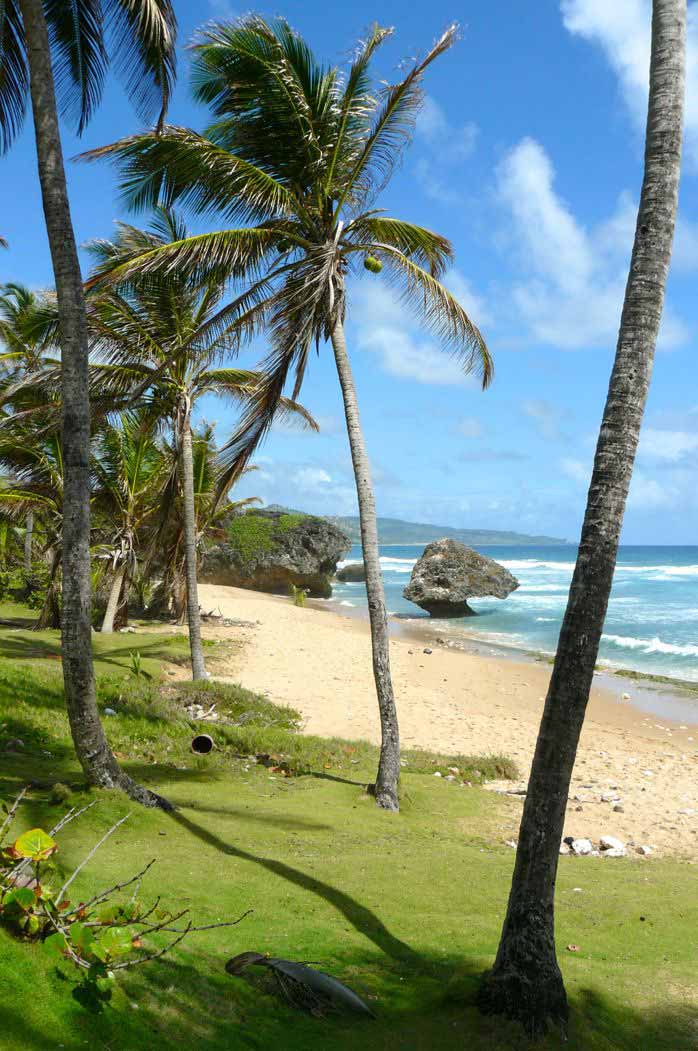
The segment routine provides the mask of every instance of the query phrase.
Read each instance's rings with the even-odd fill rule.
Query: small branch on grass
[[[29,786],[25,786],[21,791],[8,811],[4,820],[0,828],[0,845],[2,844],[3,838],[6,831],[9,827],[13,819],[18,807],[27,791]]]
[[[61,888],[56,898],[56,904],[58,905],[62,899],[65,892],[79,873],[88,863],[104,843],[116,830],[121,825],[131,816],[131,812],[129,812],[111,827],[76,868],[68,879]]]
[[[156,859],[153,859],[145,865],[143,869],[132,877],[120,883],[114,885],[106,890],[99,893],[87,902],[82,904],[81,908],[86,909],[93,907],[101,903],[113,894],[124,889],[137,881],[141,881],[144,876],[155,862]],[[131,904],[135,899],[139,888],[137,887],[130,900]],[[72,915],[71,912],[66,915]]]
[[[172,941],[160,950],[152,954],[136,959],[113,965],[111,968],[113,971],[126,969],[158,959],[170,951],[183,940],[192,929],[192,924],[190,924]]]
[[[80,809],[72,808],[67,813],[48,833],[53,837],[69,823],[79,817],[90,809],[99,801],[95,799]]]
[[[199,926],[189,926],[188,931],[194,933],[219,928],[236,926],[249,915],[253,914],[254,909],[249,909],[234,921],[225,921],[217,923]],[[164,926],[160,929],[165,932],[182,933],[184,929],[179,929],[167,926]],[[140,932],[143,933],[151,933],[149,932]]]

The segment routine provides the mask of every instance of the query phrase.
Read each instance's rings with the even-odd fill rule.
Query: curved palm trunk
[[[549,1019],[566,1022],[568,1008],[564,986],[554,950],[554,889],[570,781],[592,681],[615,565],[621,527],[649,386],[670,258],[678,199],[684,90],[686,0],[654,0],[650,89],[643,185],[614,366],[596,451],[578,557],[535,752],[523,815],[509,904],[494,968],[485,978],[480,993],[480,1007],[487,1013],[502,1013],[521,1020],[533,1035],[543,1031]]]
[[[24,569],[26,578],[31,574],[32,566],[32,551],[33,543],[34,515],[33,511],[29,511],[26,516],[25,523],[24,550]]]
[[[89,468],[90,413],[88,391],[88,341],[81,274],[72,224],[63,159],[48,36],[42,0],[19,0],[25,30],[38,166],[45,219],[56,285],[61,334],[62,442],[64,461],[64,504],[62,550],[63,574],[62,639],[65,696],[72,736],[78,757],[89,783],[105,787],[120,787],[145,805],[164,805],[163,799],[139,787],[121,770],[106,740],[97,709],[92,657],[91,614]]]
[[[193,455],[189,405],[182,412],[182,418],[180,438],[184,519],[183,523],[185,558],[187,614],[189,631],[192,677],[194,681],[207,678],[202,646],[201,635],[197,575],[197,532],[194,487]]]
[[[114,572],[106,609],[101,628],[101,633],[113,633],[114,629],[114,623],[118,608],[124,580],[126,572],[126,563],[121,563]]]
[[[400,751],[398,722],[390,670],[388,626],[383,583],[380,567],[374,493],[371,479],[369,463],[361,427],[355,387],[342,323],[337,319],[332,334],[332,344],[343,397],[346,422],[356,484],[371,631],[374,676],[378,698],[381,726],[381,747],[375,792],[378,805],[388,810],[399,810],[398,785],[400,770]]]

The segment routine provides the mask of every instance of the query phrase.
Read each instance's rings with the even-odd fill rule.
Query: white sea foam
[[[559,562],[541,561],[533,559],[519,560],[502,561],[500,564],[506,568],[512,570],[527,570],[536,569],[573,571],[575,563],[571,562]]]
[[[677,566],[663,565],[632,566],[619,564],[616,568],[616,573],[649,573],[661,575],[656,577],[655,579],[669,578],[686,576],[690,577],[694,577],[698,576],[698,565]]]
[[[655,653],[679,656],[698,656],[698,645],[688,644],[683,645],[664,642],[657,637],[650,639],[637,638],[632,636],[622,636],[610,634],[603,634],[602,639],[618,647],[641,651],[647,654]]]
[[[531,584],[523,583],[517,590],[516,594],[524,594],[542,592],[557,592],[562,595],[566,593],[560,584]]]
[[[339,603],[341,606],[350,607],[355,607],[355,603],[351,602],[347,600],[343,600]]]

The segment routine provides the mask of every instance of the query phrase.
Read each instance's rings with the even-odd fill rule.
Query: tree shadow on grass
[[[239,821],[257,823],[261,822],[291,831],[305,831],[312,832],[331,831],[334,826],[328,824],[282,814],[276,815],[252,812],[248,809],[231,806],[220,807],[207,805],[197,800],[176,799],[172,801],[177,808],[191,809],[198,812],[224,816]]]
[[[146,636],[135,638],[129,634],[123,641],[106,648],[98,644],[93,647],[94,661],[115,667],[122,671],[127,670],[133,652],[137,650],[141,657],[173,663],[184,655],[175,651],[169,639],[165,641],[161,639],[146,641]],[[0,634],[0,658],[15,660],[32,660],[41,659],[61,662],[61,646],[60,637],[57,633],[51,637],[26,631],[9,634]]]
[[[417,955],[413,949],[393,934],[373,911],[339,889],[304,872],[276,859],[262,856],[224,842],[214,833],[200,825],[179,811],[175,811],[168,817],[196,837],[222,854],[259,865],[276,876],[323,898],[341,913],[354,928],[389,956],[397,960],[413,960]]]

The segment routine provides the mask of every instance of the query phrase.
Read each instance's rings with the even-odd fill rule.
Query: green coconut
[[[380,273],[382,269],[383,265],[381,261],[375,257],[369,255],[364,258],[364,265],[365,269],[373,273]]]

